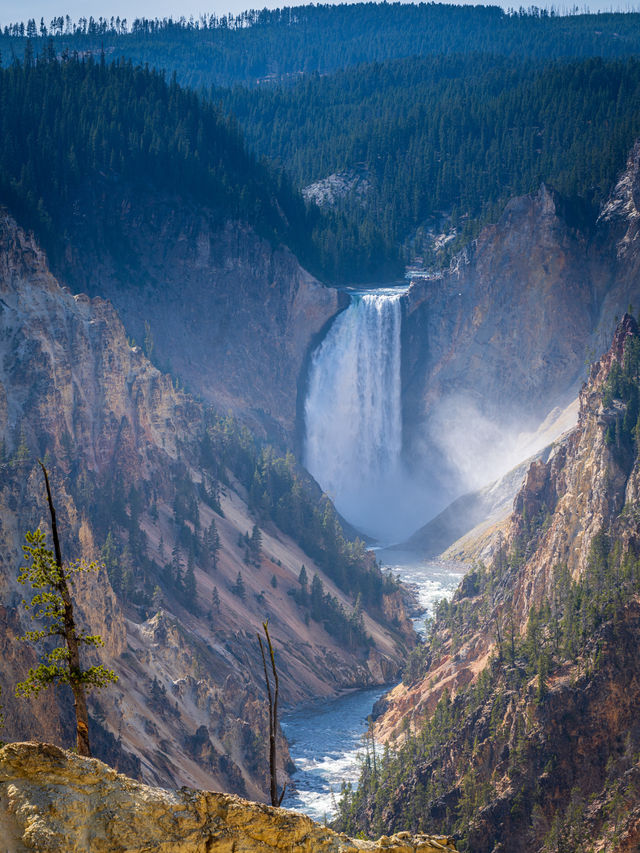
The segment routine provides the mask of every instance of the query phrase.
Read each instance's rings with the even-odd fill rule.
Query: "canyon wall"
[[[250,494],[226,466],[222,449],[211,448],[211,413],[162,374],[131,341],[110,302],[62,289],[34,240],[4,211],[0,217],[0,580],[3,655],[0,672],[7,738],[34,737],[72,743],[71,703],[63,688],[29,701],[13,698],[15,685],[35,659],[32,648],[16,639],[30,626],[20,604],[25,591],[15,583],[26,529],[50,529],[38,458],[49,467],[65,559],[96,559],[108,568],[76,591],[81,622],[104,636],[103,661],[119,673],[119,684],[92,696],[92,732],[96,753],[149,783],[217,787],[261,798],[268,787],[265,696],[256,632],[267,617],[276,648],[284,705],[334,695],[347,688],[386,683],[396,678],[412,633],[397,592],[391,590],[378,611],[362,613],[362,642],[347,643],[310,614],[301,597],[298,576],[304,563],[310,583],[316,573],[345,622],[354,609],[354,596],[327,575],[321,547],[311,555],[273,522],[249,508]],[[313,486],[292,460],[279,462],[291,473],[299,489],[313,495]],[[249,555],[249,535],[260,520],[260,546]],[[228,420],[217,426],[220,442],[236,428]],[[361,569],[371,581],[378,570],[362,556]],[[284,739],[280,739],[281,775],[289,765]]]
[[[466,825],[466,848],[475,853],[568,849],[631,851],[640,843],[637,803],[640,790],[638,703],[640,699],[640,671],[635,650],[640,636],[640,537],[638,503],[640,470],[637,429],[640,380],[640,334],[635,319],[626,314],[617,328],[611,348],[591,368],[588,382],[581,388],[578,424],[545,458],[532,462],[490,565],[475,564],[448,605],[439,607],[431,637],[409,659],[402,681],[379,705],[375,731],[380,739],[393,742],[399,751],[381,770],[375,798],[364,794],[354,814],[342,824],[351,832],[356,824],[391,830],[412,814],[408,829]]]
[[[562,409],[576,396],[591,361],[607,347],[618,319],[630,305],[640,306],[640,243],[638,232],[640,193],[640,142],[631,151],[626,166],[598,218],[581,203],[564,198],[543,184],[536,193],[510,200],[496,224],[485,227],[444,273],[413,282],[404,302],[403,339],[403,401],[405,453],[411,460],[422,459],[422,470],[434,480],[435,487],[445,491],[456,481],[457,491],[481,487],[527,457],[517,449],[518,433],[535,429],[555,407]]]
[[[292,445],[295,429],[297,390],[309,348],[338,310],[341,302],[338,291],[325,287],[301,267],[289,248],[272,244],[243,223],[225,221],[204,206],[198,206],[179,197],[165,197],[143,188],[105,181],[80,190],[68,209],[60,210],[62,240],[52,249],[51,262],[56,275],[75,292],[108,298],[119,313],[129,336],[145,349],[154,364],[180,378],[182,385],[223,412],[231,410],[259,429]]]

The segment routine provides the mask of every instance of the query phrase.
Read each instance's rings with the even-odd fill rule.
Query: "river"
[[[343,781],[357,784],[362,739],[367,729],[367,720],[377,699],[387,692],[387,688],[376,688],[352,692],[336,699],[320,703],[282,715],[281,721],[283,730],[290,744],[290,752],[297,769],[292,778],[293,784],[286,794],[282,806],[300,811],[321,822],[334,818]],[[416,630],[422,634],[425,617],[430,615],[436,602],[452,595],[466,569],[462,564],[442,561],[419,561],[412,555],[399,552],[386,551],[377,553],[384,566],[389,568],[404,582],[417,587],[418,599],[424,611],[413,620]]]

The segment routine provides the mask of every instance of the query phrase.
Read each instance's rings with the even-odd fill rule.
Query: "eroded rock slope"
[[[385,683],[397,675],[411,632],[399,598],[361,548],[344,543],[332,510],[293,461],[255,450],[251,437],[229,418],[217,418],[157,370],[130,339],[111,304],[60,288],[35,242],[4,211],[0,217],[0,488],[1,688],[6,721],[5,737],[37,737],[70,743],[70,703],[63,691],[45,693],[31,703],[13,698],[15,685],[35,659],[31,648],[17,639],[26,629],[16,579],[26,529],[49,528],[38,457],[49,466],[66,558],[98,559],[108,570],[77,591],[84,622],[105,638],[104,661],[119,673],[120,682],[92,699],[93,736],[96,752],[124,770],[154,784],[190,784],[262,796],[267,787],[264,692],[256,634],[267,617],[276,646],[284,705],[335,694],[346,688]],[[295,541],[276,524],[304,513]],[[349,585],[356,575],[361,576],[364,610],[355,612],[356,588]],[[298,577],[305,564],[309,585],[303,589]],[[282,774],[288,762],[285,743],[281,743]],[[369,580],[376,607],[367,606]],[[311,596],[314,576],[323,584]],[[308,531],[305,548],[301,546],[300,530]],[[325,545],[331,540],[333,550],[330,560]],[[332,571],[343,564],[344,578]]]
[[[640,801],[640,728],[637,711],[640,701],[640,668],[636,649],[640,640],[640,536],[638,503],[640,470],[637,422],[640,411],[640,335],[635,319],[625,314],[608,352],[593,366],[580,394],[579,425],[543,459],[532,462],[502,540],[488,568],[478,563],[465,578],[450,604],[440,605],[430,639],[411,656],[401,684],[381,704],[375,728],[379,738],[394,741],[399,750],[384,759],[376,774],[369,772],[342,818],[342,826],[352,832],[361,826],[387,832],[402,824],[410,829],[447,826],[464,836],[464,849],[478,853],[573,850],[635,851],[640,843],[639,805]]]

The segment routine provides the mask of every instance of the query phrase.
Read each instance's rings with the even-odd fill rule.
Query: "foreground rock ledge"
[[[200,791],[186,788],[174,791],[146,786],[118,773],[98,760],[82,758],[50,744],[14,743],[0,749],[0,835],[2,852],[38,851],[42,853],[143,853],[243,853],[250,851],[268,851],[346,853],[383,850],[392,853],[432,853],[457,850],[452,839],[404,833],[382,838],[375,842],[351,839],[323,827],[301,814],[247,801],[233,795]]]

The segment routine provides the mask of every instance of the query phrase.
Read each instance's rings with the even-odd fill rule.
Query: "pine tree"
[[[217,587],[215,585],[212,592],[212,607],[215,612],[220,613],[220,599]]]
[[[237,596],[243,600],[245,600],[246,596],[246,588],[242,576],[242,575],[239,571],[235,583],[231,589],[232,593]]]
[[[249,542],[249,551],[252,561],[256,566],[260,566],[260,559],[262,543],[262,534],[256,523],[254,524]]]
[[[100,637],[77,629],[69,584],[76,574],[99,571],[99,565],[80,560],[64,565],[62,559],[55,512],[46,467],[40,462],[44,476],[51,521],[54,551],[47,548],[44,533],[39,529],[25,534],[27,544],[22,547],[28,565],[19,572],[18,583],[29,586],[36,591],[30,602],[24,601],[25,610],[31,611],[31,618],[42,623],[42,628],[25,632],[24,640],[34,643],[47,642],[54,638],[63,639],[65,645],[58,645],[44,654],[44,660],[35,668],[30,669],[27,678],[16,686],[16,694],[24,696],[34,695],[55,683],[69,684],[73,694],[76,719],[76,744],[79,755],[90,756],[89,721],[85,691],[91,687],[100,688],[118,680],[116,674],[101,664],[82,669],[79,650],[83,644],[95,648],[105,645]]]
[[[190,553],[186,572],[184,578],[184,594],[187,605],[191,608],[195,607],[197,592],[197,588],[192,554]]]
[[[213,518],[205,533],[205,546],[208,553],[208,557],[211,567],[215,571],[218,567],[218,552],[220,548],[220,539],[215,522]]]

